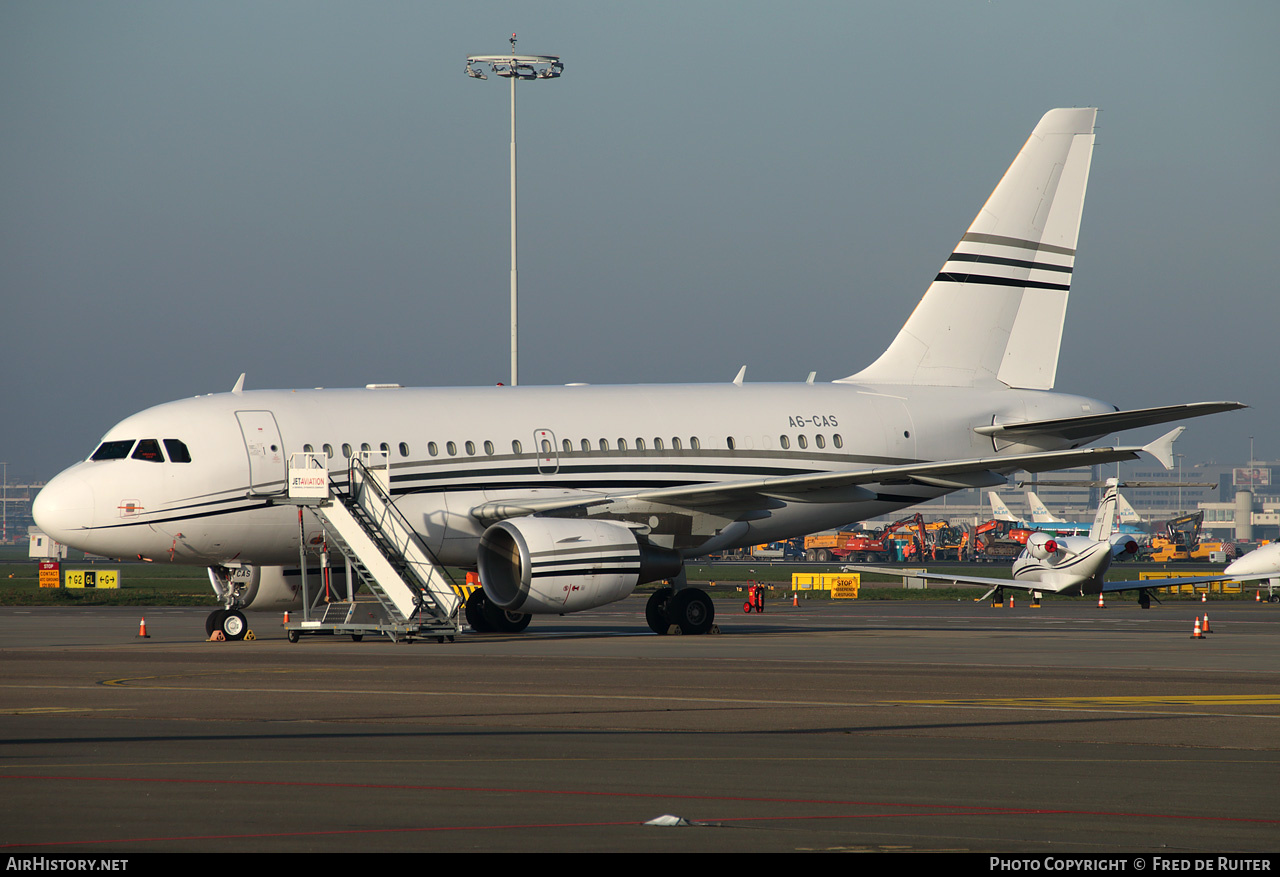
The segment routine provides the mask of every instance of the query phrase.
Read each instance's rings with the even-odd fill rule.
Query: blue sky
[[[1259,457],[1280,458],[1274,367],[1277,298],[1270,261],[1280,223],[1277,3],[1051,2],[716,3],[102,2],[11,0],[0,7],[0,272],[5,328],[0,452],[12,481],[47,478],[89,452],[111,423],[156,402],[230,388],[242,370],[248,387],[491,384],[508,378],[508,83],[463,76],[467,54],[501,52],[515,30],[521,51],[562,55],[563,78],[519,85],[521,383],[729,381],[745,362],[748,380],[834,380],[872,361],[898,329],[1039,117],[1055,105],[1102,108],[1057,387],[1134,407],[1230,397],[1254,408],[1193,423],[1177,449],[1191,460],[1245,458],[1252,434]]]

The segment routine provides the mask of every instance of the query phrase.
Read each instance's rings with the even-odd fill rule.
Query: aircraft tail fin
[[[1094,139],[1095,108],[1050,110],[1039,123],[891,345],[875,362],[843,382],[957,386],[972,386],[997,382],[1016,388],[1051,389],[1055,381],[1059,350]]]
[[[988,494],[994,520],[1014,522],[1018,520],[1010,511],[995,491],[989,491]]]
[[[1119,519],[1122,524],[1138,524],[1142,523],[1142,518],[1125,498],[1121,494],[1117,493],[1117,505],[1119,512]]]
[[[1118,479],[1112,478],[1106,481],[1106,492],[1097,512],[1089,536],[1094,541],[1110,541],[1114,525],[1114,521],[1118,492]]]
[[[1052,514],[1045,505],[1035,493],[1031,491],[1026,491],[1026,497],[1032,513],[1032,521],[1038,523],[1060,523],[1065,520]]]

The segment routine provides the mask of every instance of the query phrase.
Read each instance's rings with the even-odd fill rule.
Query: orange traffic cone
[[[1191,637],[1193,639],[1203,639],[1203,637],[1199,615],[1195,619],[1193,633]]]
[[[1203,617],[1202,627],[1201,628],[1203,634],[1207,634],[1212,633],[1208,616],[1206,612]]]
[[[139,630],[137,636],[139,638],[150,638],[148,632],[147,634],[146,629],[145,616],[140,621],[140,625]]]
[[[1098,596],[1098,604],[1097,608],[1103,609],[1107,608],[1105,606],[1103,594],[1100,592]]]
[[[282,625],[287,625],[289,622],[289,613],[286,609],[283,614]]]
[[[1009,608],[1015,608],[1015,597],[1011,594],[1009,602]]]
[[[798,607],[798,592],[793,591],[793,607]]]
[[[1202,603],[1206,603],[1207,601],[1207,590],[1201,593],[1201,601]]]
[[[1255,602],[1261,602],[1260,589],[1259,590],[1255,592]]]

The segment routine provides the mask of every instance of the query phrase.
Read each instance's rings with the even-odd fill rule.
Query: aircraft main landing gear
[[[682,635],[699,635],[709,633],[713,627],[715,611],[713,600],[699,588],[683,588],[678,591],[668,588],[662,588],[652,594],[646,606],[646,620],[651,630],[660,635],[668,634],[674,625]]]

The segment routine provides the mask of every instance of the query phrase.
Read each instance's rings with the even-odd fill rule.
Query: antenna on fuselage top
[[[243,392],[246,373],[241,373],[231,390],[231,394],[239,395]]]

